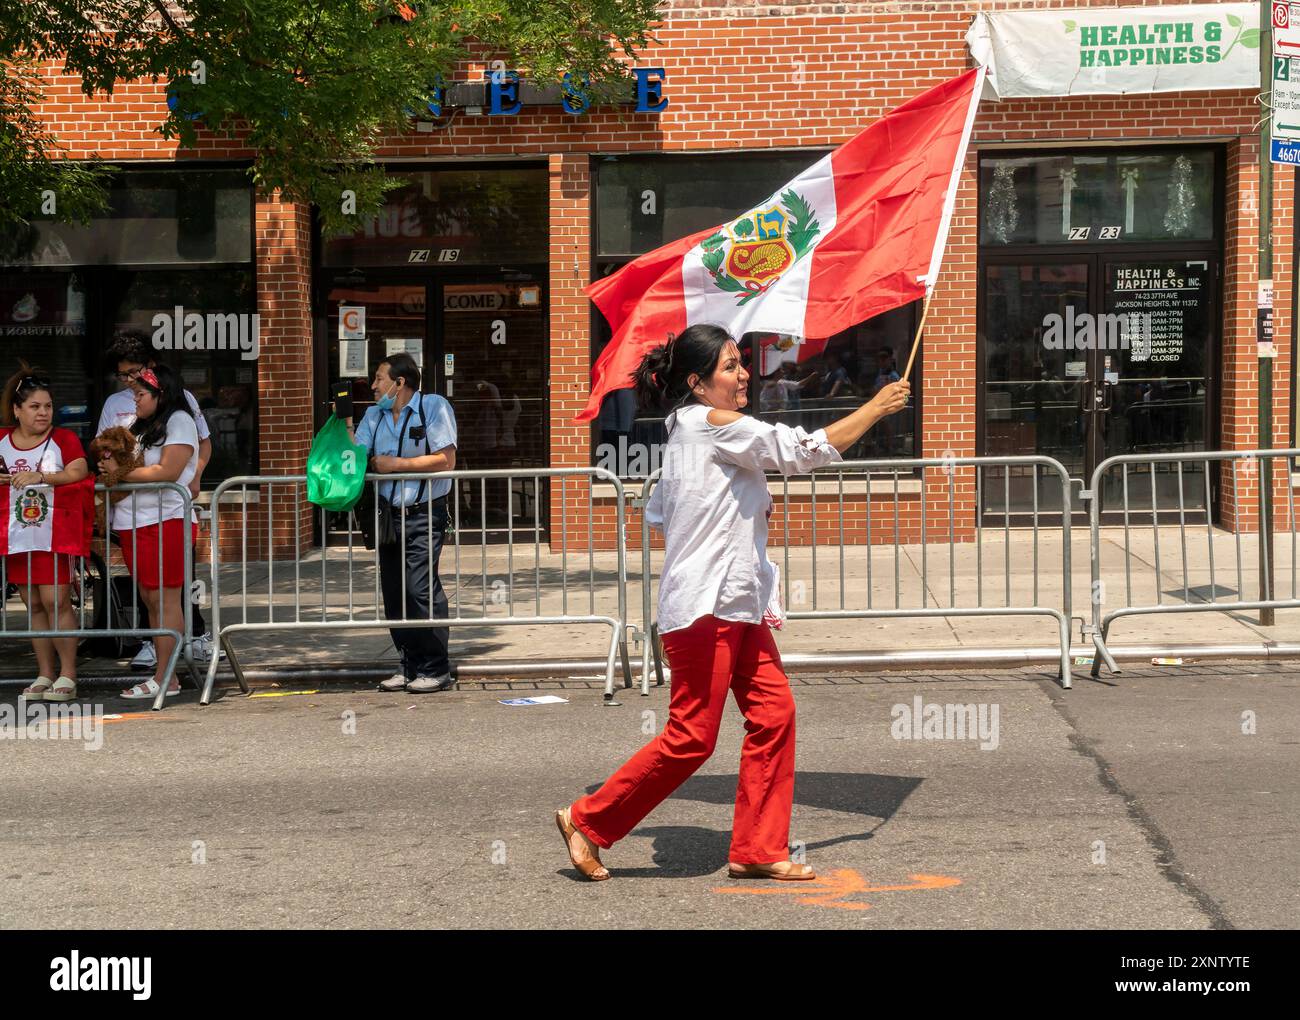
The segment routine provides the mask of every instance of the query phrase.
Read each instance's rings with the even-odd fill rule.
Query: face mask
[[[396,393],[399,388],[398,384],[394,383],[392,391],[385,395],[378,398],[375,405],[382,411],[391,410],[395,403],[395,397]]]

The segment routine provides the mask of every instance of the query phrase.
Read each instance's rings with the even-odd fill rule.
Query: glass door
[[[1088,353],[1066,348],[1061,337],[1090,306],[1091,260],[1023,260],[996,261],[984,266],[982,282],[982,392],[983,412],[981,454],[987,456],[1043,455],[1059,460],[1073,477],[1083,477],[1087,466],[1086,416],[1082,414],[1088,394],[1089,374]],[[987,469],[984,476],[983,511],[989,513],[1061,512],[1061,492],[1053,478],[1031,468],[1009,468],[1009,482],[1001,469]]]
[[[329,396],[333,380],[345,380],[351,382],[354,423],[358,423],[375,400],[369,383],[381,361],[402,350],[413,355],[422,368],[422,388],[427,392],[434,386],[430,373],[428,284],[420,279],[371,276],[355,272],[333,274],[317,293],[324,293],[324,306],[316,311],[324,321],[324,363],[317,365],[319,402],[318,429],[330,413]],[[346,544],[349,515],[341,513],[328,513],[326,542],[330,544]]]
[[[457,469],[492,470],[543,467],[549,463],[547,327],[546,289],[541,274],[511,273],[507,280],[500,273],[436,285],[438,389],[453,405],[458,427]],[[546,533],[547,479],[518,478],[506,480],[469,481],[459,485],[460,530],[476,535],[485,527],[489,537],[504,541],[511,532],[532,531],[536,523]]]
[[[1058,257],[991,256],[981,270],[982,429],[980,451],[983,456],[1043,455],[1059,461],[1083,489],[1090,484],[1093,471],[1106,458],[1122,454],[1156,454],[1208,449],[1212,422],[1218,261],[1213,256],[1160,253]],[[1180,503],[1185,513],[1204,513],[1208,483],[1201,466],[1164,464],[1131,466],[1126,493],[1130,511],[1176,521]],[[987,515],[1025,515],[1035,510],[1034,471],[1016,467],[986,470],[981,509]],[[1117,470],[1102,480],[1106,523],[1123,520],[1124,476]],[[1041,512],[1060,511],[1060,485],[1039,472],[1036,508]],[[1086,515],[1076,502],[1076,524],[1086,523]]]
[[[1207,450],[1210,396],[1213,379],[1211,353],[1215,347],[1217,259],[1209,258],[1131,257],[1104,259],[1105,313],[1121,317],[1130,339],[1118,349],[1096,352],[1106,357],[1095,424],[1097,461],[1114,455]],[[1180,504],[1187,510],[1205,510],[1208,483],[1201,463],[1178,468],[1177,464],[1133,465],[1128,472],[1127,498],[1132,509],[1176,512]],[[1104,478],[1104,508],[1122,511],[1125,497],[1123,475],[1117,470]]]

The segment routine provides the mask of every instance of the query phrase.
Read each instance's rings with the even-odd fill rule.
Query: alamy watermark
[[[1153,328],[1151,314],[1134,312],[1096,315],[1084,312],[1075,314],[1073,307],[1067,307],[1065,314],[1051,313],[1043,318],[1042,346],[1050,350],[1135,350],[1135,360],[1143,360],[1142,351],[1149,349]]]
[[[16,705],[0,704],[0,739],[15,740],[65,740],[82,741],[86,751],[99,750],[103,744],[104,709],[102,705],[29,703],[20,696]]]
[[[260,322],[258,313],[227,313],[186,311],[183,306],[175,306],[171,313],[159,312],[152,317],[153,332],[152,341],[154,349],[162,351],[194,350],[213,351],[239,351],[241,360],[249,361],[258,359]]]
[[[709,461],[713,451],[706,444],[690,443],[674,446],[670,455],[668,444],[628,442],[626,436],[619,436],[616,445],[608,442],[600,444],[596,450],[596,466],[623,478],[645,478],[662,468],[661,481],[678,480],[696,476]]]
[[[980,749],[987,751],[996,750],[999,745],[999,705],[986,703],[974,704],[955,704],[925,703],[918,694],[910,704],[900,703],[891,707],[891,736],[897,740],[981,740]]]
[[[115,957],[83,956],[75,949],[66,956],[54,957],[50,962],[51,974],[49,984],[52,991],[108,991],[131,992],[133,1000],[142,1001],[151,998],[152,957]]]

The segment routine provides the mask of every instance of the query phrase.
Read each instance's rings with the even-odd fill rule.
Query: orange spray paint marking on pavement
[[[922,891],[950,888],[961,884],[961,880],[954,877],[918,874],[910,875],[911,882],[907,884],[885,885],[871,885],[854,869],[837,869],[810,881],[782,883],[775,883],[763,888],[715,887],[713,891],[722,894],[761,895],[797,895],[799,903],[840,909],[857,910],[871,909],[871,904],[844,900],[855,893]]]

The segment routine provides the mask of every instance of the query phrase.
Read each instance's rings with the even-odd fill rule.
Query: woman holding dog
[[[133,492],[113,506],[113,529],[119,533],[123,555],[155,626],[185,633],[182,600],[188,581],[185,563],[185,528],[191,528],[191,541],[197,535],[198,525],[187,520],[182,495],[166,487],[158,492]],[[174,482],[188,488],[198,469],[200,446],[196,423],[176,372],[164,365],[143,369],[131,383],[138,415],[129,430],[136,437],[142,464],[122,474],[117,458],[106,451],[100,462],[101,470],[115,482],[138,483]],[[154,678],[129,689],[121,697],[134,700],[153,699],[168,680],[167,697],[180,693],[178,679],[164,675],[176,641],[171,637],[155,637],[157,660]]]
[[[729,690],[746,718],[728,870],[730,877],[796,881],[816,878],[811,866],[790,860],[788,842],[795,773],[795,705],[770,627],[781,627],[778,569],[766,558],[767,516],[773,508],[765,473],[795,474],[840,461],[842,453],[882,419],[906,406],[909,384],[895,381],[847,416],[811,433],[745,415],[749,377],[735,340],[715,325],[694,325],[645,356],[635,375],[642,404],[676,403],[666,422],[669,438],[663,457],[663,473],[645,510],[647,523],[664,533],[665,553],[658,599],[658,625],[673,676],[667,727],[594,792],[555,813],[573,865],[590,881],[609,879],[598,853],[624,837],[712,755]]]
[[[88,556],[91,537],[91,488],[86,455],[77,436],[69,430],[55,427],[51,384],[44,372],[24,365],[7,382],[0,397],[0,504],[5,523],[3,530],[5,580],[16,585],[28,609],[31,630],[75,630],[78,622],[71,604],[74,557]],[[76,636],[31,639],[39,671],[36,681],[22,692],[25,699],[67,702],[76,697]]]

